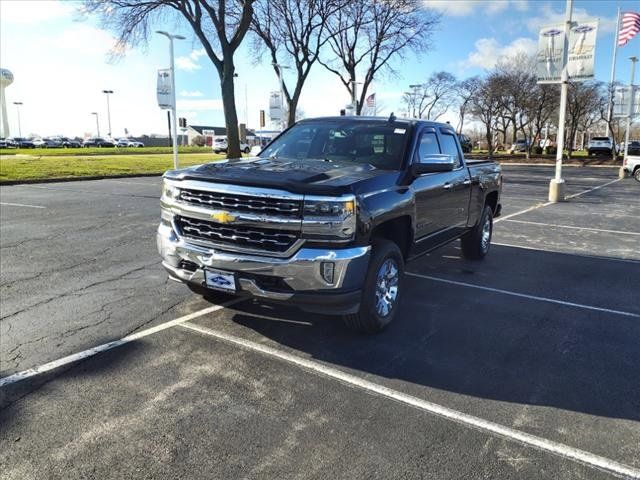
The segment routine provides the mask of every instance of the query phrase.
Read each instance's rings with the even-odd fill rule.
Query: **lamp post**
[[[20,106],[23,105],[23,102],[13,102],[14,105],[16,105],[17,116],[18,124],[18,129],[19,137],[22,138],[21,129],[20,109]]]
[[[112,133],[110,115],[110,110],[109,95],[114,93],[114,91],[105,89],[106,90],[102,90],[106,97],[107,106],[108,122],[108,135],[111,139]]]
[[[280,88],[280,98],[281,120],[281,131],[284,131],[286,127],[286,121],[284,117],[284,85],[282,75],[282,69],[287,69],[291,67],[283,65],[276,63],[272,63],[273,66],[276,67]]]
[[[356,116],[358,115],[358,109],[357,90],[357,86],[358,84],[362,84],[364,82],[358,82],[354,79],[352,79],[348,82],[352,85],[352,101],[353,115]]]
[[[169,40],[170,48],[170,65],[172,88],[172,106],[171,110],[172,116],[173,157],[175,170],[179,167],[178,158],[177,135],[177,121],[176,104],[175,81],[174,49],[173,44],[174,39],[182,40],[186,37],[179,35],[171,34],[165,31],[156,31],[156,33],[166,36]]]
[[[418,95],[418,90],[423,86],[420,84],[414,84],[408,86],[413,90],[412,97],[413,108],[412,117],[416,119],[416,106]]]
[[[569,44],[568,39],[572,23],[572,8],[573,0],[567,0],[565,16],[564,39],[561,79],[561,90],[559,119],[557,133],[557,146],[555,176],[550,182],[548,200],[551,202],[565,201],[565,182],[562,176],[562,166],[564,143],[566,108],[568,89],[568,77],[567,64]]]
[[[97,112],[91,112],[91,115],[95,115],[96,125],[97,135],[95,136],[100,137],[99,122],[99,117]]]
[[[627,108],[627,122],[625,136],[623,158],[623,165],[619,171],[619,178],[624,178],[625,176],[624,165],[626,164],[629,141],[629,137],[631,126],[631,121],[633,114],[633,110],[634,90],[634,86],[636,63],[638,62],[638,58],[633,55],[630,59],[632,63],[631,70],[631,75],[629,87],[628,103]],[[615,151],[615,144],[614,149]]]

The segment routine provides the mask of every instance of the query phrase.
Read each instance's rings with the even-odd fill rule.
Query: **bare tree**
[[[99,15],[104,26],[113,30],[119,35],[118,46],[134,45],[148,40],[153,24],[178,18],[187,22],[200,42],[219,75],[228,144],[227,157],[241,157],[239,138],[238,121],[235,103],[234,78],[235,69],[234,54],[243,41],[250,26],[253,15],[253,0],[85,0],[83,9],[87,12]]]
[[[293,60],[295,72],[295,83],[291,91],[283,78],[283,91],[288,113],[288,126],[296,122],[296,111],[301,93],[312,66],[318,59],[320,51],[329,39],[326,27],[329,16],[333,14],[340,5],[336,0],[258,0],[255,6],[255,13],[251,28],[256,34],[256,57],[260,58],[262,51],[267,48],[274,70],[278,75],[278,65]]]
[[[493,135],[501,108],[499,88],[499,80],[496,74],[492,73],[486,79],[482,80],[476,93],[470,102],[470,111],[473,116],[484,125],[485,131],[485,137],[488,145],[489,157],[492,157],[494,146]]]
[[[333,56],[321,58],[320,63],[339,77],[349,94],[353,96],[354,83],[358,80],[356,73],[363,72],[362,85],[357,103],[356,114],[360,114],[370,85],[380,70],[384,68],[393,72],[389,62],[394,58],[401,58],[409,50],[425,52],[428,48],[430,37],[440,18],[425,8],[420,0],[371,0],[363,1],[341,0],[341,7],[328,19],[326,27],[329,35],[328,43]]]
[[[600,112],[603,107],[602,103],[604,102],[606,97],[602,93],[602,84],[597,82],[569,82],[567,102],[567,139],[566,143],[568,152],[568,157],[571,158],[574,147],[577,132],[581,124],[593,124],[589,121],[589,117],[595,117],[595,111],[600,117]]]
[[[412,93],[406,93],[402,99],[407,105],[407,109],[412,109],[416,111],[418,118],[423,118],[435,121],[447,112],[452,103],[457,84],[456,77],[452,74],[447,72],[441,71],[432,74],[424,84],[423,84]]]
[[[527,151],[527,158],[529,158],[533,145],[533,141],[540,136],[543,129],[549,122],[551,118],[556,116],[557,109],[559,104],[559,89],[557,85],[541,84],[536,83],[531,91],[531,95],[527,103],[524,108],[529,120],[525,134],[531,141],[528,146]]]
[[[465,116],[468,110],[471,100],[476,93],[481,83],[479,76],[474,76],[458,82],[455,87],[455,93],[458,100],[458,105],[459,121],[457,131],[461,134],[464,124]]]

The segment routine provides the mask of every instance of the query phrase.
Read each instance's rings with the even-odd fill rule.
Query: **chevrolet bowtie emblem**
[[[210,215],[210,218],[217,222],[218,223],[225,224],[233,222],[236,218],[235,216],[227,212],[221,211],[223,212],[215,212]]]

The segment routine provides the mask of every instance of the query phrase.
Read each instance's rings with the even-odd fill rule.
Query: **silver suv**
[[[606,155],[610,156],[613,154],[614,144],[610,137],[593,137],[590,141],[588,145],[588,156],[597,155]]]

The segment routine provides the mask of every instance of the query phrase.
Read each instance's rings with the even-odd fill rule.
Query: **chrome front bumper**
[[[235,272],[238,280],[238,292],[277,301],[291,301],[295,303],[299,298],[305,303],[318,301],[321,308],[324,297],[330,305],[332,296],[345,296],[359,299],[359,295],[368,266],[370,251],[370,246],[336,249],[300,248],[291,258],[283,258],[227,252],[192,244],[177,236],[171,227],[165,224],[160,224],[157,234],[157,242],[158,250],[163,260],[163,265],[172,278],[201,287],[205,286],[204,269],[209,268]],[[287,288],[274,290],[261,285],[259,278],[269,277],[281,280]],[[322,275],[322,263],[333,263],[333,282],[328,282]],[[187,261],[198,267],[193,271],[180,267]],[[353,311],[357,306],[350,300],[345,307],[347,311]]]

